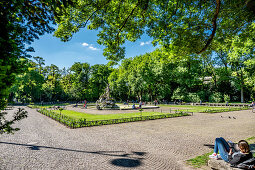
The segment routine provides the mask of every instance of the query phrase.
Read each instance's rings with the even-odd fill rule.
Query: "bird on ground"
[[[231,119],[230,115],[229,118],[230,119]]]
[[[234,116],[233,119],[236,119]]]

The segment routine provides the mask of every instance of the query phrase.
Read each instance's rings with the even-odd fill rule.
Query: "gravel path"
[[[73,169],[103,170],[122,169],[144,169],[148,170],[165,169],[188,169],[188,167],[184,167],[183,162],[188,159],[212,150],[206,145],[213,145],[215,137],[222,136],[230,140],[235,141],[253,136],[255,131],[254,120],[255,114],[250,111],[242,111],[213,114],[203,114],[195,113],[194,116],[138,122],[74,129],[70,129],[47,117],[35,111],[34,109],[26,108],[29,117],[16,124],[21,130],[13,135],[9,135],[5,134],[0,136],[0,169],[62,169],[66,170]],[[231,115],[231,119],[227,118]]]

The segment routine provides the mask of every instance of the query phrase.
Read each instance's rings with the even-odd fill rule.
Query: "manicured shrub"
[[[224,95],[224,101],[225,103],[230,102],[230,96],[225,94]]]
[[[228,112],[233,111],[246,110],[250,108],[247,107],[232,107],[230,108],[215,109],[207,109],[201,112],[204,113],[213,113]]]
[[[200,98],[198,94],[194,93],[189,93],[187,97],[189,102],[195,103],[199,103],[200,102]]]
[[[209,101],[212,102],[220,103],[222,101],[222,97],[221,93],[217,92],[213,93],[209,98]]]
[[[183,101],[185,99],[185,95],[183,91],[183,90],[180,89],[182,88],[179,88],[175,89],[172,96],[172,100],[182,100]]]
[[[139,121],[152,120],[157,119],[168,118],[186,116],[190,116],[190,114],[185,112],[179,112],[177,111],[173,114],[154,115],[148,116],[143,116],[126,118],[118,119],[99,120],[93,121],[86,121],[86,119],[81,119],[77,120],[67,116],[54,112],[50,110],[44,109],[37,110],[37,111],[53,119],[58,121],[63,124],[71,128],[87,127],[92,126],[96,126],[105,125],[122,123]]]

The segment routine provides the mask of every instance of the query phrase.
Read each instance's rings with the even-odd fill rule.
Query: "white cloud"
[[[84,42],[83,44],[82,42],[82,46],[89,46],[89,44],[88,44]]]
[[[98,49],[92,46],[89,46],[89,49],[94,50],[98,50]]]
[[[100,50],[98,49],[92,46],[94,45],[90,44],[84,42],[83,44],[82,42],[82,46],[87,47],[91,50]]]
[[[150,41],[145,41],[147,42],[142,42],[141,41],[140,46],[148,45],[152,42]]]

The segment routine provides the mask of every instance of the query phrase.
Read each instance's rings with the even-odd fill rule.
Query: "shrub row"
[[[214,109],[207,109],[201,112],[204,113],[215,113],[226,112],[233,111],[246,110],[250,108],[247,107],[233,107],[231,108]]]
[[[130,122],[141,121],[158,119],[169,118],[185,116],[189,116],[191,115],[187,112],[182,112],[182,111],[171,114],[155,115],[147,116],[135,117],[116,119],[103,120],[91,121],[86,121],[86,119],[81,119],[77,120],[67,116],[63,115],[59,113],[53,112],[49,110],[45,109],[39,109],[37,111],[59,122],[71,128],[87,127],[92,126],[98,126],[103,125],[116,124]]]

